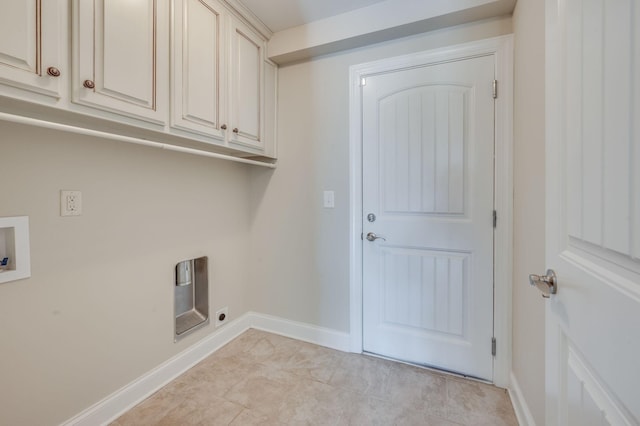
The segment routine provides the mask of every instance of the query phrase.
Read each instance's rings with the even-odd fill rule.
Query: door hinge
[[[492,87],[493,98],[496,99],[497,99],[498,95],[498,82],[497,80],[493,80]]]
[[[492,356],[496,356],[496,347],[497,343],[496,342],[496,338],[494,337],[492,337],[491,350]]]
[[[361,78],[360,82],[360,86],[362,87],[366,86],[366,78],[362,77],[364,78]]]
[[[493,227],[496,228],[497,226],[497,211],[495,210],[493,210]]]

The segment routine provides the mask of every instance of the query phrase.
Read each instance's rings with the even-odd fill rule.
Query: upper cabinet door
[[[166,26],[165,1],[151,0],[74,0],[74,30],[73,34],[74,52],[73,101],[101,109],[158,123],[162,123],[165,119],[164,105],[160,103],[158,88],[163,87],[159,72],[166,65],[158,55],[163,53],[163,30]]]
[[[232,23],[231,37],[230,94],[229,104],[230,108],[230,120],[231,134],[229,138],[229,144],[239,144],[253,148],[259,151],[264,151],[263,134],[264,130],[263,115],[263,69],[264,41],[246,25],[234,19]]]
[[[64,7],[61,1],[45,0],[22,0],[18,1],[0,1],[0,82],[8,85],[58,98],[60,94],[60,76],[67,71],[61,62],[60,51],[61,18]]]
[[[173,6],[173,24],[171,41],[172,47],[172,104],[171,123],[172,127],[210,137],[218,138],[224,144],[225,111],[224,88],[226,84],[223,71],[224,45],[224,7],[216,0],[175,0]]]

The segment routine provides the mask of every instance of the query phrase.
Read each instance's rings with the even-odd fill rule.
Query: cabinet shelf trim
[[[108,139],[178,152],[213,158],[246,164],[276,169],[276,164],[242,158],[174,145],[143,139],[105,132],[52,122],[21,116],[0,112],[0,120],[55,130]]]

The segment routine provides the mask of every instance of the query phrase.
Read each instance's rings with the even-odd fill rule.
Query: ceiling
[[[332,16],[337,15],[385,1],[386,0],[239,0],[249,9],[274,33],[280,31]]]

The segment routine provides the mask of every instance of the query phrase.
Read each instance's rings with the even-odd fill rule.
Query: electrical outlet
[[[82,195],[80,191],[72,191],[60,190],[60,216],[78,216],[82,214]]]
[[[225,307],[221,309],[215,312],[215,326],[216,328],[225,324],[228,320],[228,307]]]

